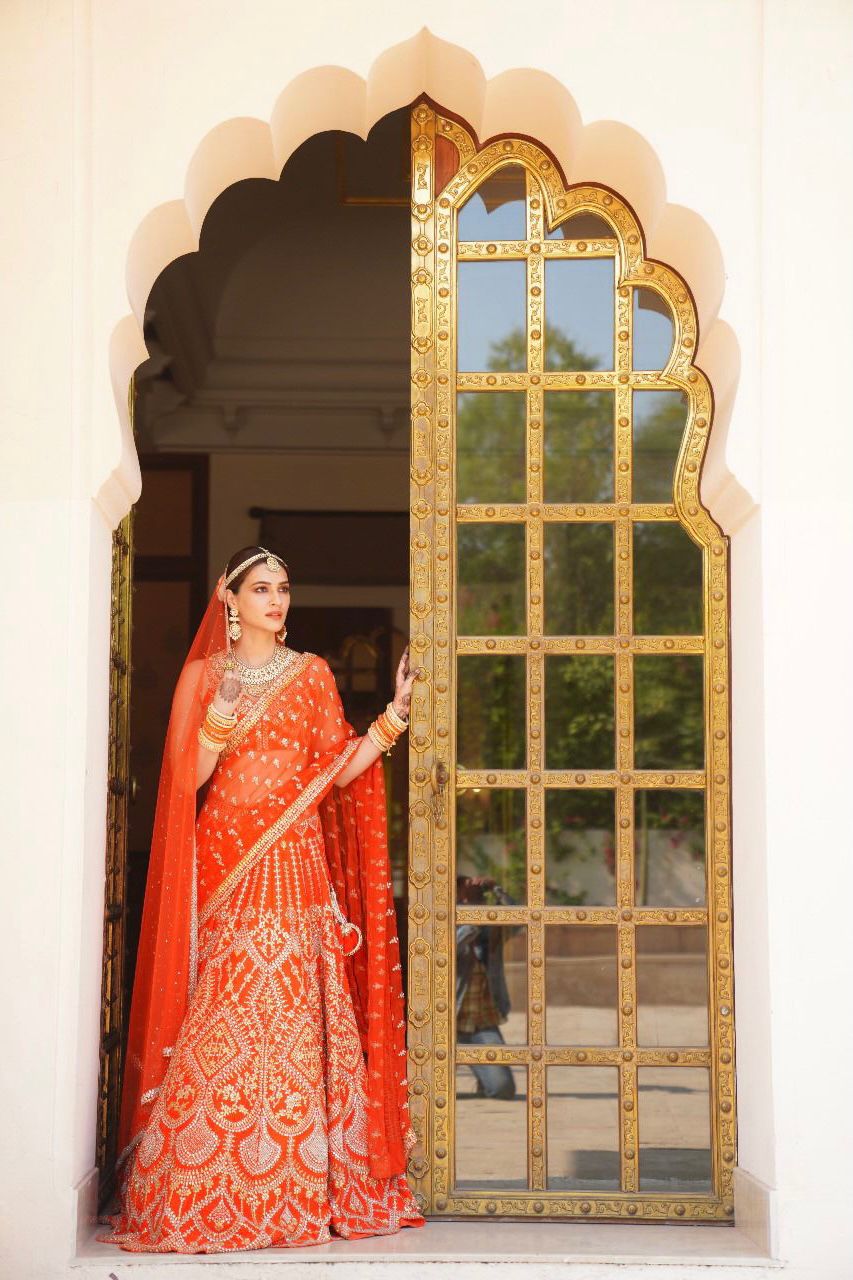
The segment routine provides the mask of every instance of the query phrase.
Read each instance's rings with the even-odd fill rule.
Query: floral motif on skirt
[[[266,854],[200,927],[198,982],[145,1129],[123,1170],[121,1212],[110,1219],[113,1233],[98,1238],[137,1252],[215,1252],[324,1243],[331,1238],[389,1234],[424,1221],[404,1174],[376,1180],[368,1172],[369,1122],[364,1059],[331,902],[322,830],[315,810],[295,825]]]

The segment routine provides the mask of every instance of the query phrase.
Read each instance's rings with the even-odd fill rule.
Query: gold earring
[[[286,625],[283,625],[281,629],[275,633],[275,637],[277,642],[283,645],[285,642],[287,631]]]
[[[242,636],[242,630],[239,621],[239,612],[234,604],[229,605],[229,625],[228,629],[230,637],[233,641],[237,641]]]

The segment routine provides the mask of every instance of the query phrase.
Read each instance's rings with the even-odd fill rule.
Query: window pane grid
[[[506,924],[525,922],[528,939],[528,1043],[523,1047],[457,1045],[457,1063],[523,1063],[528,1071],[529,1190],[547,1191],[548,1150],[547,1065],[609,1064],[619,1068],[619,1188],[624,1192],[638,1191],[638,1129],[630,1099],[637,1098],[637,1065],[667,1065],[673,1053],[682,1065],[689,1048],[672,1045],[650,1054],[638,1048],[636,927],[645,921],[664,924],[660,912],[636,910],[634,796],[640,777],[658,787],[669,787],[676,780],[672,772],[634,769],[634,652],[704,652],[704,636],[633,636],[633,524],[645,520],[681,526],[671,504],[631,504],[633,392],[639,381],[632,367],[634,316],[633,291],[624,285],[614,289],[614,370],[596,374],[596,380],[613,386],[614,502],[588,504],[543,503],[543,478],[546,389],[585,391],[585,374],[544,372],[546,287],[544,257],[571,257],[589,253],[584,241],[551,241],[548,255],[529,249],[544,238],[539,182],[528,174],[526,211],[528,243],[459,244],[457,256],[485,261],[516,256],[526,261],[526,368],[502,375],[468,372],[456,376],[457,391],[488,390],[526,394],[526,502],[458,503],[455,517],[460,528],[483,522],[525,526],[526,576],[526,635],[457,636],[456,654],[513,652],[527,656],[527,769],[498,774],[467,771],[457,777],[457,787],[521,784],[527,791],[527,907],[492,907],[487,918]],[[546,785],[568,788],[589,785],[585,776],[565,769],[544,769],[548,654],[598,655],[613,654],[614,768],[592,774],[615,789],[615,907],[586,910],[545,907],[543,827]],[[559,1048],[545,1043],[546,976],[545,929],[556,924],[615,925],[618,1045],[609,1051],[601,1045]],[[599,524],[610,521],[614,538],[613,577],[613,629],[611,635],[545,635],[545,524]],[[666,912],[666,923],[684,925],[706,921],[705,911],[680,908]],[[681,770],[677,779],[699,789],[705,785],[705,772]],[[483,919],[474,908],[457,907],[457,925]],[[639,382],[647,386],[649,378],[641,371]],[[690,1062],[709,1062],[707,1054]]]
[[[499,1062],[527,1069],[528,1191],[548,1203],[547,1066],[616,1068],[619,1076],[619,1158],[621,1194],[634,1193],[645,1201],[638,1179],[643,1100],[638,1092],[638,1068],[646,1066],[666,1078],[669,1067],[713,1068],[714,1049],[674,1045],[637,1046],[636,931],[647,925],[711,926],[706,907],[638,905],[635,901],[635,795],[640,789],[664,793],[670,788],[701,793],[710,783],[703,768],[637,768],[634,754],[635,654],[696,655],[707,661],[704,635],[634,634],[633,527],[639,521],[681,524],[670,502],[632,502],[633,393],[673,387],[657,373],[633,368],[637,284],[614,289],[614,369],[594,372],[595,387],[613,389],[613,502],[543,503],[545,391],[589,391],[589,375],[575,370],[545,370],[545,259],[616,258],[621,244],[617,238],[550,240],[543,216],[545,203],[538,179],[527,170],[526,240],[452,244],[451,261],[523,260],[526,265],[526,367],[502,372],[472,369],[454,375],[452,308],[447,362],[454,391],[525,394],[526,500],[467,502],[464,510],[451,504],[450,541],[453,546],[453,523],[525,524],[525,634],[450,634],[456,656],[514,654],[524,659],[527,699],[524,767],[461,770],[451,778],[451,788],[515,786],[526,790],[527,905],[488,908],[489,923],[524,925],[528,935],[527,1044],[489,1047],[466,1044],[455,1049],[456,1064]],[[612,926],[617,937],[619,1045],[553,1045],[544,1041],[546,929],[557,924]],[[569,791],[596,786],[613,789],[616,802],[616,906],[545,906],[544,835],[546,789]],[[613,633],[605,635],[544,635],[548,581],[543,581],[546,523],[611,522],[614,534]],[[549,657],[611,654],[614,672],[614,768],[546,768],[545,702],[548,695]],[[486,917],[479,908],[459,907],[456,922],[485,923]],[[650,1189],[656,1172],[650,1164],[644,1176]],[[663,1151],[671,1146],[665,1135],[654,1139]],[[477,1188],[469,1183],[464,1198],[477,1197]],[[447,134],[459,126],[441,123]],[[455,395],[450,396],[451,427]],[[485,1202],[479,1211],[494,1212]],[[714,1188],[718,1171],[714,1154]]]

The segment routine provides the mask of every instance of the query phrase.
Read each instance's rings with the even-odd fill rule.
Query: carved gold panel
[[[410,1162],[410,1181],[430,1215],[692,1221],[731,1220],[736,1145],[731,912],[728,540],[701,502],[698,483],[714,414],[712,388],[694,361],[698,323],[689,287],[671,267],[645,257],[643,232],[630,208],[615,192],[594,184],[566,185],[551,155],[525,137],[502,137],[480,147],[465,126],[423,100],[412,109],[412,246],[411,648],[419,666],[410,731],[409,1067],[411,1110],[422,1147]],[[526,936],[525,1038],[516,1044],[457,1044],[455,1024],[456,929],[467,924],[514,927]],[[495,905],[456,904],[458,796],[512,789],[523,791],[526,871],[518,902]],[[460,1129],[455,1082],[457,1068],[486,1063],[514,1067],[526,1080],[517,1179],[506,1186],[456,1176]],[[567,1044],[547,1039],[548,984],[554,962],[547,941],[558,927],[612,940],[613,1043]],[[546,808],[563,796],[612,798],[614,820],[613,901],[587,905],[548,899]],[[523,760],[491,769],[460,760],[457,663],[479,655],[523,663]],[[547,1072],[574,1071],[571,1081],[612,1080],[613,1150],[602,1153],[613,1184],[555,1188],[549,1169],[550,1109]],[[459,368],[460,269],[475,263],[521,264],[525,345],[521,367]],[[523,478],[511,501],[493,493],[461,501],[457,492],[458,395],[523,396]],[[589,768],[556,767],[548,755],[548,674],[555,662],[607,663],[612,671],[612,759]],[[552,394],[612,397],[612,492],[577,499],[547,492],[546,421]],[[549,368],[548,299],[560,263],[612,263],[612,367]],[[523,540],[523,623],[491,634],[466,634],[460,627],[459,539],[486,527]],[[647,767],[636,714],[644,664],[672,661],[701,674],[702,761]],[[637,806],[659,813],[674,793],[703,812],[705,834],[702,900],[677,904],[638,900],[648,871]],[[558,599],[548,557],[556,537],[595,536],[595,528],[612,534],[612,590],[602,598],[613,622],[573,633],[548,618],[549,599]],[[650,1043],[643,1022],[643,983],[658,951],[670,947],[707,975],[707,1043]],[[655,1099],[693,1094],[703,1106],[698,1080],[707,1080],[708,1186],[671,1191],[666,1159],[646,1178],[642,1158],[674,1121]],[[697,619],[693,630],[634,633],[642,593],[654,593],[660,558],[669,546],[696,562]],[[523,225],[516,239],[459,239],[460,210],[475,193],[509,165],[523,172]],[[680,392],[685,419],[671,459],[672,488],[655,493],[655,449],[641,459],[637,395]],[[673,342],[659,369],[638,367],[638,307],[670,317]],[[562,222],[583,215],[584,235],[556,236]]]
[[[101,1001],[100,1060],[97,1115],[96,1157],[100,1178],[100,1196],[103,1201],[112,1191],[117,1147],[125,1012],[124,973],[127,862],[127,811],[130,793],[129,762],[133,516],[132,509],[113,533],[111,597],[108,770],[102,996]]]

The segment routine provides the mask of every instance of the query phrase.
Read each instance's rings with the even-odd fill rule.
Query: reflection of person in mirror
[[[457,1039],[459,1043],[490,1044],[505,1044],[499,1025],[507,1021],[510,1003],[504,970],[504,939],[507,931],[501,926],[464,923],[456,927],[457,966],[456,995]],[[456,880],[458,905],[470,906],[492,903],[515,905],[508,894],[491,877],[458,875]],[[508,1100],[515,1097],[515,1081],[509,1065],[498,1064],[470,1064],[477,1081],[477,1096]]]

